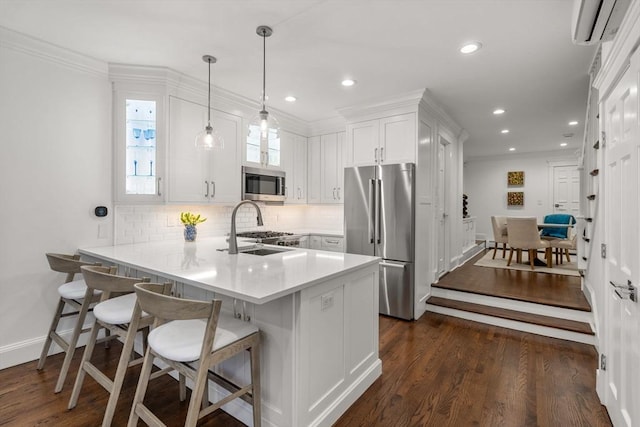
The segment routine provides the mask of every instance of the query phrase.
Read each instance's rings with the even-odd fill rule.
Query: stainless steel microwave
[[[285,188],[286,172],[266,169],[242,166],[242,199],[247,200],[283,203],[285,199]]]

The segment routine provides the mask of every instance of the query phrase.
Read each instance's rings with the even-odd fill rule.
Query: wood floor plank
[[[438,288],[474,293],[481,295],[495,296],[504,298],[584,311],[591,311],[591,307],[582,290],[580,277],[525,271],[474,266],[473,264],[488,251],[484,250],[460,267],[448,273],[431,286]]]

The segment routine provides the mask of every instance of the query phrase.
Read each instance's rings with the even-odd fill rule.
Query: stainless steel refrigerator
[[[344,202],[346,253],[373,255],[383,258],[380,264],[380,282],[379,293],[380,313],[386,315],[409,320],[414,319],[414,290],[415,204],[415,167],[413,163],[345,168]]]

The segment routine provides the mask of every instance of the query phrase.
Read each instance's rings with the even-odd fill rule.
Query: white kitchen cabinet
[[[321,140],[320,136],[309,137],[307,146],[308,150],[307,177],[307,199],[308,203],[321,203],[322,182],[321,179]]]
[[[170,97],[169,106],[170,125],[169,150],[169,201],[181,203],[234,203],[240,200],[240,168],[238,144],[241,131],[241,119],[233,115],[212,110],[212,126],[224,140],[224,149],[207,151],[195,149],[195,137],[207,124],[207,107],[175,97]]]
[[[345,132],[339,132],[321,136],[321,181],[322,185],[321,190],[321,203],[328,204],[338,204],[343,203],[344,160],[343,160]]]
[[[322,249],[322,236],[312,235],[309,238],[309,248],[312,249]]]
[[[116,83],[114,87],[114,142],[116,146],[115,175],[115,196],[116,202],[150,203],[162,203],[165,199],[163,178],[165,170],[164,160],[167,135],[165,131],[166,127],[164,95],[160,89],[156,92],[140,92],[126,88],[120,89],[120,85]]]
[[[417,135],[416,130],[416,113],[406,113],[377,119],[347,124],[347,152],[345,164],[349,166],[354,166],[384,164],[391,164],[407,162],[415,162],[415,155]]]
[[[344,237],[322,236],[321,241],[321,249],[323,250],[337,252],[344,252]]]
[[[283,169],[286,173],[285,196],[286,194],[285,204],[305,204],[307,201],[307,139],[304,137],[287,132],[281,132],[281,151],[280,156]]]
[[[344,160],[345,132],[337,132],[309,138],[308,143],[308,203],[337,204],[343,203]]]
[[[472,248],[476,245],[476,226],[475,222],[476,218],[474,217],[463,218],[463,253]]]
[[[245,121],[245,128],[243,133],[246,137],[243,149],[244,159],[244,164],[248,166],[260,168],[271,168],[282,169],[281,152],[281,139],[284,133],[280,130],[278,138],[272,131],[267,138],[261,138],[259,128],[255,126],[250,126],[249,121]]]

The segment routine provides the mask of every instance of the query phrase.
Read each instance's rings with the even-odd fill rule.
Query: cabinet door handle
[[[299,186],[297,189],[298,199],[301,199],[301,190]]]
[[[162,196],[161,190],[160,185],[161,187],[161,177],[158,177],[157,180],[157,194],[158,196]]]
[[[334,186],[333,191],[333,199],[336,200],[336,189]]]
[[[204,197],[207,198],[209,197],[209,185],[208,181],[205,180],[204,182],[206,189],[206,191]]]
[[[213,181],[211,181],[211,186],[212,190],[211,191],[211,196],[209,197],[213,198],[215,197],[216,189],[215,182]]]
[[[269,164],[269,152],[267,152],[269,151],[265,152],[265,157],[266,161],[265,163],[267,167]]]
[[[340,200],[341,198],[340,193],[341,189],[339,186],[337,189],[337,199]]]
[[[325,240],[328,244],[338,244],[340,243],[339,240],[327,240],[329,239]]]
[[[377,162],[378,160],[378,155],[377,157],[378,149],[379,148],[374,148],[374,162]]]
[[[288,188],[286,185],[285,188],[284,195],[286,199],[288,196]]]
[[[383,162],[384,160],[384,147],[381,147],[380,150],[380,162]]]

